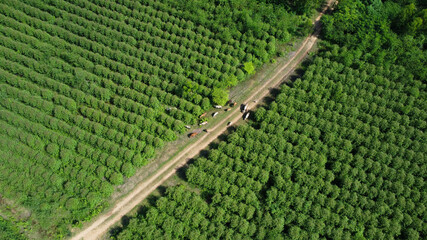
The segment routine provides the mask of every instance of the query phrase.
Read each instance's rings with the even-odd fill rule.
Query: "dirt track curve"
[[[108,230],[112,226],[141,202],[153,191],[167,179],[175,173],[178,168],[186,164],[188,160],[197,155],[200,151],[204,149],[228,128],[226,123],[230,122],[234,123],[241,119],[242,115],[239,108],[235,107],[229,116],[218,123],[217,125],[210,129],[210,133],[206,134],[182,151],[172,159],[161,167],[155,174],[151,176],[145,181],[140,183],[130,192],[124,198],[120,199],[108,213],[101,214],[95,221],[76,235],[71,238],[73,240],[93,240],[101,238]],[[251,95],[245,101],[248,105],[248,109],[254,106],[254,100],[260,100],[269,94],[269,89],[275,87],[281,83],[283,79],[293,72],[316,42],[320,31],[320,18],[331,5],[334,0],[329,0],[326,6],[315,20],[314,24],[315,28],[314,33],[306,38],[300,47],[289,61],[276,71],[274,75],[259,87],[255,89]],[[291,67],[285,72],[282,71],[291,64]],[[300,54],[303,50],[305,54]]]

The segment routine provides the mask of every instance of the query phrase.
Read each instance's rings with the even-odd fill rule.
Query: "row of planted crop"
[[[148,96],[141,94],[136,94],[136,91],[121,87],[114,84],[110,82],[110,89],[114,90],[122,95],[130,97],[134,99],[138,99],[147,105],[149,100],[152,100]],[[154,88],[148,87],[144,84],[136,82],[134,82],[134,86],[138,87],[137,90],[144,90],[152,95],[162,97],[164,98],[168,95],[164,92],[160,92]],[[25,61],[26,65],[33,64],[29,66],[38,69],[47,69],[39,63],[34,61],[28,63],[28,59],[24,59],[20,56],[15,53],[8,51],[11,53],[5,56],[10,60],[14,56],[21,61]],[[102,91],[103,89],[92,84],[92,89],[87,89],[90,90],[85,92],[91,93],[93,92],[97,95],[102,95],[103,93]],[[180,116],[186,119],[190,119],[186,116],[181,114],[177,116]],[[7,49],[4,49],[3,54],[8,53]],[[172,104],[177,104],[177,100]],[[76,106],[74,104],[69,106]],[[40,65],[40,67],[34,67]],[[142,99],[146,99],[143,102]],[[159,99],[163,100],[162,98]],[[138,103],[133,103],[136,104]],[[160,116],[162,115],[157,115]]]
[[[110,69],[109,71],[115,71],[110,74],[116,77],[112,79],[125,86],[130,85],[129,77],[127,75],[136,73],[135,69],[114,61],[101,55],[94,53],[83,48],[77,47],[81,43],[88,43],[84,39],[80,38],[81,42],[75,38],[68,34],[66,30],[61,30],[57,33],[63,33],[63,38],[71,42],[63,40],[48,41],[48,43],[52,44],[60,49],[69,49],[72,54],[63,55],[63,52],[56,52],[72,65],[85,69],[90,72],[93,72],[95,65],[94,63],[98,64],[105,66],[104,71]],[[173,74],[163,71],[159,68],[151,65],[146,62],[140,64],[139,68],[143,69],[145,73],[157,75],[165,77],[167,75],[169,79],[173,79]],[[5,23],[16,28],[21,27],[28,28],[28,26],[21,26],[23,25],[7,19],[5,19]],[[43,22],[37,21],[29,23],[40,23],[42,28],[46,26]],[[47,32],[51,32],[51,28],[44,28]],[[185,81],[185,79],[178,78],[179,81]],[[25,33],[32,33],[29,29]],[[85,61],[81,61],[84,56]],[[17,14],[21,14],[21,12],[17,12]],[[35,37],[41,37],[40,35]],[[89,44],[95,44],[94,42]],[[116,73],[117,71],[121,73]],[[95,62],[90,63],[91,61]]]

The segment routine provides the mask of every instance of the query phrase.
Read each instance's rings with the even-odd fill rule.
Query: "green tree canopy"
[[[212,95],[212,99],[215,105],[216,104],[221,105],[221,106],[225,105],[228,100],[229,94],[228,96],[228,91],[223,89],[218,88],[214,88],[211,95]]]
[[[255,69],[255,68],[252,61],[248,62],[245,62],[244,65],[244,69],[249,75],[253,73],[254,73]]]

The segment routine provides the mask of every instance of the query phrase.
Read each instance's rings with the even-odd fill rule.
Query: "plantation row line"
[[[0,168],[2,175],[0,179],[0,184],[5,194],[11,195],[35,208],[39,208],[38,214],[48,214],[50,209],[60,209],[64,207],[68,209],[75,209],[81,207],[78,205],[89,205],[90,211],[93,212],[93,208],[100,202],[102,196],[109,196],[114,189],[108,181],[103,181],[87,173],[95,170],[97,167],[86,160],[77,158],[71,161],[70,166],[64,169],[64,173],[60,174],[52,173],[51,164],[54,163],[51,156],[47,155],[43,156],[39,151],[35,151],[30,147],[3,134],[1,140],[2,146],[10,146],[9,149],[2,148],[1,152],[4,153],[4,163]],[[77,165],[83,164],[85,169],[72,168]],[[84,195],[84,198],[74,198],[76,193]],[[63,177],[77,179],[77,182],[71,182]],[[42,220],[43,222],[48,223],[47,220]],[[99,170],[100,175],[103,172]],[[112,173],[113,176],[118,173]]]
[[[116,60],[120,61],[124,55],[116,51],[115,53],[110,53],[104,51],[106,50],[103,50],[102,53],[98,51],[99,53],[104,54],[109,54],[105,56],[112,57]],[[80,26],[71,26],[68,22],[67,24],[63,26],[60,24],[63,27],[67,27],[71,28],[67,30],[73,31],[77,31],[75,30],[81,28]],[[208,77],[214,77],[214,79],[219,79],[219,75],[214,72],[209,71],[208,73],[207,71]],[[80,34],[82,31],[87,33],[86,34],[85,36],[90,38],[90,36],[88,36],[89,32],[92,36],[93,34],[94,33],[89,31],[85,28],[84,30],[83,28],[76,34]],[[127,61],[127,65],[131,64],[133,67],[137,67],[134,63],[133,65],[130,63],[135,62],[136,59],[132,60]],[[159,59],[158,57],[155,63],[156,65],[163,63],[167,63],[164,61],[160,61],[160,57]],[[149,54],[144,54],[140,56],[138,57],[147,57],[151,55]],[[198,68],[204,73],[202,66],[206,66],[201,64]],[[105,49],[98,44],[98,45],[91,43],[92,46],[96,46],[101,47],[101,49]],[[103,39],[106,37],[100,37],[102,38],[98,38],[95,40],[99,41],[99,39]],[[239,75],[239,76],[243,77],[242,71]],[[223,77],[222,78],[222,82],[223,81],[227,80]],[[152,63],[154,63],[150,59],[146,59],[148,60]],[[92,52],[94,49],[95,51],[94,47],[91,47]],[[34,11],[29,11],[30,14]],[[171,70],[171,68],[170,67],[167,71]],[[176,73],[181,73],[181,71],[180,71]],[[191,61],[185,61],[188,62],[193,62]],[[134,51],[132,52],[136,52],[138,51]],[[228,66],[227,69],[229,68]],[[176,69],[178,68],[173,68]]]
[[[110,83],[110,89],[112,89],[124,96],[129,96],[134,99],[138,100],[144,104],[151,105],[155,104],[155,101],[153,101],[153,97],[158,96],[161,100],[166,99],[169,104],[173,99],[173,105],[177,105],[177,98],[172,98],[171,94],[167,94],[164,92],[160,92],[156,91],[151,87],[141,83],[134,81],[134,85],[137,89],[141,91],[145,90],[148,94],[152,93],[152,97],[150,99],[148,96],[141,94],[136,94],[136,90],[132,90],[113,84],[115,83]],[[29,63],[28,62],[29,59],[24,59],[15,53],[9,51],[10,54],[7,55],[9,59],[13,59],[11,54],[15,54],[18,59],[19,57],[21,62],[23,59],[28,67],[30,63],[30,66],[37,69],[41,69],[41,71],[47,68],[39,67],[34,67],[41,64],[37,62],[33,61]],[[82,89],[89,93],[92,92],[99,93],[95,95],[103,95],[103,90],[95,85],[91,84],[89,89]],[[175,113],[178,117],[184,118],[189,121],[190,117],[186,115],[182,115],[179,110],[171,111],[171,113]],[[111,94],[107,93],[110,96],[108,100],[112,99],[111,98]],[[153,105],[158,109],[160,107],[157,105]],[[16,50],[22,50],[22,48],[16,48]],[[147,111],[145,109],[143,112],[139,113],[142,114]],[[3,55],[7,52],[5,48]],[[148,100],[151,100],[151,103],[149,104]],[[140,106],[144,108],[142,109],[147,108],[144,106]],[[5,43],[9,43],[6,40]],[[56,75],[51,77],[57,77]]]
[[[80,111],[83,113],[87,113],[87,116],[91,116],[93,119],[105,122],[109,124],[106,126],[115,126],[116,129],[125,133],[130,133],[134,131],[136,126],[130,125],[137,121],[141,124],[145,124],[146,129],[149,125],[154,127],[154,129],[150,131],[153,133],[158,130],[164,132],[168,129],[166,129],[154,121],[149,119],[144,119],[136,115],[132,115],[124,114],[125,113],[116,108],[112,108],[108,105],[104,104],[94,105],[89,97],[88,102],[89,106],[92,106],[97,108],[101,107],[104,111],[108,111],[108,113],[114,116],[107,116],[103,114],[98,110],[89,111],[89,115],[86,107],[80,107]],[[126,123],[121,120],[115,118],[114,115],[128,118],[128,121],[131,121],[131,124]],[[71,111],[68,116],[69,119],[74,119],[74,116]],[[99,124],[92,122],[91,125],[99,125]],[[59,108],[55,108],[59,111],[64,112]],[[28,101],[31,102],[30,97],[27,97]],[[14,78],[7,78],[11,80],[14,80]]]
[[[67,12],[77,13],[77,11],[86,11],[77,15],[80,15],[108,26],[131,37],[145,35],[145,31],[152,31],[151,34],[155,36],[162,37],[165,32],[172,33],[170,37],[177,36],[176,42],[171,39],[174,43],[185,46],[188,46],[190,40],[196,41],[195,45],[200,44],[195,50],[199,53],[205,53],[205,50],[209,50],[206,53],[215,53],[215,50],[225,54],[213,55],[205,54],[209,57],[219,57],[222,61],[226,60],[227,53],[233,52],[233,46],[215,39],[218,36],[201,25],[196,26],[193,22],[176,16],[178,12],[168,13],[171,9],[169,6],[164,5],[164,9],[157,11],[151,6],[147,5],[143,5],[139,2],[127,1],[122,1],[118,3],[107,1],[75,1],[75,4],[71,5],[67,8]],[[235,41],[234,49],[239,47],[239,42]],[[136,31],[129,27],[122,24],[124,22],[133,27]],[[78,5],[80,8],[72,7]],[[63,5],[59,7],[67,7]]]
[[[373,78],[368,78],[367,72],[363,71],[360,75],[358,72],[354,75],[349,72],[345,75],[337,73],[331,74],[332,69],[321,65],[319,67],[321,74],[317,76],[322,76],[327,83],[323,85],[316,85],[316,88],[312,90],[313,94],[318,92],[324,94],[325,86],[334,85],[336,90],[328,97],[335,97],[338,102],[345,102],[350,95],[363,97],[365,101],[373,102],[381,107],[387,107],[396,112],[400,112],[400,114],[423,118],[423,116],[419,114],[424,114],[415,104],[422,106],[426,103],[418,98],[420,91],[416,89],[423,83],[414,80],[416,86],[405,86],[399,83],[390,82],[388,79],[377,75]],[[308,90],[308,86],[307,82],[298,82],[303,90]],[[313,77],[312,70],[308,70],[307,73],[308,74],[307,78],[310,79]],[[387,86],[386,89],[376,82],[380,81]],[[340,94],[344,91],[352,93],[347,95]],[[370,112],[376,112],[377,108],[373,108]],[[342,83],[348,83],[352,85],[351,87]],[[394,113],[388,113],[387,116],[389,116]],[[320,58],[317,62],[321,62]]]
[[[121,43],[117,45],[113,43],[105,43],[112,48],[131,55],[143,51],[155,52],[159,56],[168,59],[172,58],[173,62],[183,65],[188,64],[188,60],[180,56],[190,56],[195,62],[200,61],[200,64],[208,64],[208,67],[214,67],[220,72],[222,68],[223,62],[235,67],[238,63],[237,52],[234,55],[235,49],[228,48],[226,53],[232,53],[233,57],[219,52],[221,45],[212,46],[219,48],[215,50],[210,49],[206,50],[206,46],[189,41],[188,39],[196,41],[195,37],[198,36],[194,32],[190,32],[184,35],[180,34],[181,37],[172,38],[172,34],[166,38],[158,38],[163,37],[163,33],[159,36],[146,25],[139,25],[137,29],[128,27],[128,25],[123,26],[123,22],[117,22],[112,26],[107,26],[116,30],[116,32],[109,31],[106,27],[100,27],[93,23],[84,21],[80,18],[82,16],[89,20],[93,20],[102,17],[92,12],[89,12],[85,9],[76,9],[75,5],[70,5],[62,4],[56,7],[62,8],[68,12],[72,12],[77,15],[70,16],[70,20],[83,27],[96,29],[109,39],[104,37],[96,38],[102,41],[111,41],[111,39],[119,39],[123,42],[127,42],[131,46]],[[163,29],[158,30],[170,33],[177,34],[170,25]],[[112,20],[102,16],[105,22],[97,22],[103,25],[108,24]],[[158,26],[155,21],[149,21],[148,19],[138,19],[151,24]],[[125,33],[129,38],[120,37]],[[205,51],[208,53],[206,56],[202,55]],[[219,59],[210,59],[210,57],[214,57]],[[142,22],[132,21],[141,24]],[[128,22],[131,18],[127,17]],[[143,48],[138,50],[136,47]],[[142,56],[139,53],[137,57]],[[165,18],[163,21],[168,22]],[[178,27],[176,24],[172,26]],[[65,17],[63,13],[61,16]],[[226,73],[229,71],[222,71]]]
[[[2,101],[2,105],[25,116],[28,120],[13,122],[12,120],[4,119],[11,124],[31,129],[38,136],[54,142],[60,146],[64,146],[73,151],[77,151],[83,154],[88,154],[87,157],[91,156],[90,152],[87,152],[87,148],[93,149],[92,148],[97,147],[108,153],[108,154],[114,161],[118,161],[114,156],[129,162],[134,160],[134,164],[141,165],[141,154],[137,153],[125,147],[122,147],[112,142],[85,131],[76,126],[72,127],[63,121],[55,122],[50,116],[43,116],[43,113],[25,106],[23,104],[7,99],[6,102]],[[150,145],[144,145],[144,142],[141,142],[140,148],[144,148],[144,153],[142,153],[143,159],[152,157],[155,148]],[[32,127],[29,123],[32,121],[41,124],[42,128],[40,130],[40,125]],[[62,127],[60,135],[56,131],[52,130],[55,126]],[[64,137],[64,132],[77,139],[71,139],[65,135]],[[16,114],[9,113],[15,115],[16,119],[21,119]],[[43,136],[43,131],[49,135]],[[79,139],[81,144],[76,144]],[[25,110],[31,112],[24,113]],[[86,144],[81,143],[85,140]],[[53,124],[53,128],[49,126]],[[128,143],[132,146],[132,142]],[[143,132],[141,136],[145,135]]]
[[[278,111],[294,118],[298,122],[308,123],[317,125],[328,133],[332,132],[338,128],[332,124],[337,124],[341,125],[344,134],[348,134],[352,141],[359,143],[363,140],[356,135],[365,134],[371,132],[382,141],[393,143],[405,148],[411,147],[412,150],[417,151],[423,147],[420,144],[422,137],[419,130],[409,125],[409,120],[404,126],[394,121],[390,121],[393,126],[383,126],[390,120],[375,115],[373,117],[368,113],[358,113],[357,117],[344,110],[344,113],[335,112],[332,108],[335,102],[331,101],[326,101],[316,109],[309,108],[309,104],[300,102],[291,96],[281,99],[281,103],[277,105]],[[265,118],[267,124],[271,121],[277,122],[280,118],[287,126],[289,121],[287,117],[275,118],[279,115],[271,110],[265,113],[261,111],[257,117],[258,119]],[[329,121],[330,123],[320,120],[316,124],[316,117],[321,117]],[[387,132],[393,128],[394,132]],[[291,126],[296,123],[296,122],[288,124]],[[308,133],[311,129],[303,131]],[[289,95],[293,94],[290,91]]]
[[[107,87],[108,86],[114,85],[114,83],[110,81],[112,80],[105,79],[105,78],[101,80],[96,77],[93,75],[84,73],[79,71],[79,72],[73,74],[76,75],[83,75],[78,77],[81,77],[79,78],[86,79],[85,78],[93,80]],[[107,89],[103,90],[101,87],[99,91],[94,92],[105,101],[109,100],[111,95]],[[109,72],[107,71],[98,65],[96,65],[94,70],[95,70],[97,74],[102,74],[101,77],[106,77],[110,76],[105,74]],[[135,85],[136,90],[140,90],[141,91],[145,89],[143,86],[147,86],[145,84],[141,84],[139,83],[135,80],[136,81],[133,81],[133,85]],[[143,79],[147,79],[151,82],[149,83],[154,83],[159,80],[156,80],[156,78],[149,77],[148,75]],[[66,77],[71,80],[66,82],[72,83],[76,77],[68,75],[66,75]],[[154,94],[156,94],[156,87],[148,86],[147,89],[148,90],[154,91]],[[161,84],[165,90],[170,89],[170,84]],[[164,93],[161,89],[157,94],[161,96],[165,96],[165,97],[169,94]],[[24,43],[31,43],[35,40],[33,39],[28,39],[24,41],[26,42]],[[132,85],[132,82],[132,81],[127,80],[127,84],[124,84],[125,86]],[[56,66],[63,69],[65,67],[62,63],[60,66]],[[84,63],[88,63],[81,59],[80,57],[79,62],[81,61]],[[56,60],[55,65],[59,64],[58,60]],[[142,75],[141,73],[139,79],[142,79]],[[123,85],[123,82],[119,82],[117,83]],[[174,100],[175,105],[177,101],[178,100]],[[61,75],[62,78],[65,75]],[[187,105],[189,104],[187,103],[183,103]],[[175,95],[174,99],[177,98]],[[86,64],[85,64],[87,66],[91,66]],[[18,40],[22,41],[21,39]],[[54,52],[56,51],[51,51]]]
[[[63,52],[57,51],[53,51],[54,53],[59,54],[59,57],[70,63],[73,67],[80,67],[101,77],[108,77],[119,84],[126,87],[131,86],[132,81],[130,80],[128,76],[120,74],[114,71],[124,72],[127,74],[133,74],[130,76],[134,76],[139,80],[147,80],[151,78],[143,78],[143,74],[140,73],[137,78],[137,72],[136,69],[131,68],[123,66],[124,65],[114,63],[113,61],[105,57],[98,58],[100,57],[100,55],[96,55],[89,51],[77,48],[69,43],[63,42],[54,40],[56,41],[50,41],[50,43],[54,44],[60,49],[64,49],[64,43],[71,52],[76,52],[76,55],[71,54],[64,55]],[[151,72],[161,73],[160,77],[167,73],[172,80],[176,79],[175,83],[179,82],[183,83],[183,77],[179,77],[178,75],[171,75],[170,73],[159,71],[158,67],[155,68],[151,67],[152,71]],[[148,73],[151,71],[147,71],[150,66],[147,62],[143,62],[143,65],[141,65],[141,70]],[[102,67],[98,65],[94,65],[91,61],[104,66],[107,62],[109,67],[112,71],[107,68],[99,68]],[[83,79],[91,77],[86,74],[82,72],[80,78]],[[82,59],[79,55],[84,57],[87,59]],[[72,80],[69,84],[73,85],[73,81]],[[80,83],[78,82],[74,84],[78,85]],[[39,38],[42,36],[34,36]],[[11,23],[10,20],[6,22]],[[199,101],[202,99],[198,97]],[[196,108],[197,106],[192,105]],[[102,73],[104,75],[99,75]],[[49,33],[49,29],[44,29],[48,30]]]

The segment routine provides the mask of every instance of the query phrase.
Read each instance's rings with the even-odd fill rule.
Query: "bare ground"
[[[70,239],[77,240],[83,239],[87,240],[100,239],[104,233],[106,233],[110,227],[117,223],[121,218],[129,212],[148,196],[153,191],[176,172],[177,169],[186,164],[188,160],[192,158],[205,148],[228,128],[227,123],[230,122],[235,123],[242,118],[242,114],[239,108],[234,108],[228,116],[215,124],[209,131],[209,133],[203,135],[184,149],[163,165],[156,172],[140,183],[127,195],[116,202],[109,212],[102,214],[92,223]],[[276,70],[272,76],[258,87],[254,89],[244,102],[248,104],[248,109],[252,108],[257,104],[253,101],[258,101],[269,94],[271,89],[281,84],[283,80],[293,72],[312,48],[316,41],[320,30],[320,18],[327,9],[332,4],[333,0],[329,0],[328,3],[316,19],[314,23],[315,27],[315,32],[304,40],[301,46],[285,64]]]

